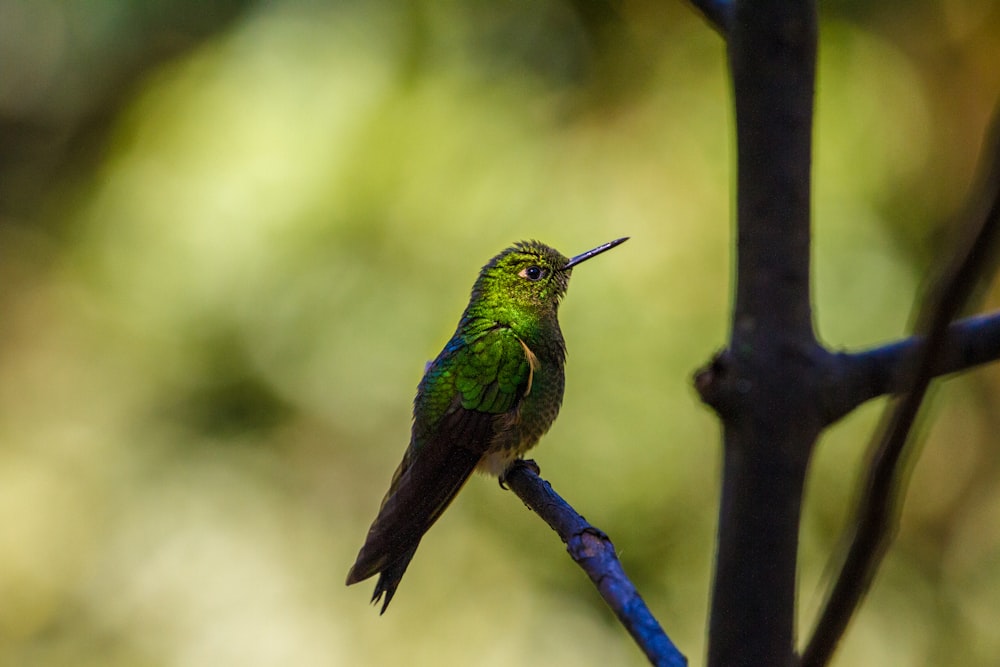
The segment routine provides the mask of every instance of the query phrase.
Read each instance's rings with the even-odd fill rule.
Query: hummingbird
[[[538,442],[554,422],[563,400],[566,348],[557,317],[558,304],[566,292],[572,268],[628,240],[625,236],[569,258],[539,241],[520,241],[496,255],[481,269],[455,333],[435,359],[428,364],[414,399],[411,439],[346,581],[348,586],[379,574],[372,598],[373,605],[385,597],[380,614],[386,610],[424,534],[442,514],[475,470],[498,477],[502,486],[508,468]]]

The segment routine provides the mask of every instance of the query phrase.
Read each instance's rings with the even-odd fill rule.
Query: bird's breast
[[[496,417],[496,434],[487,452],[477,467],[479,471],[498,476],[504,473],[511,463],[537,444],[540,438],[547,432],[558,415],[564,391],[564,374],[561,359],[551,359],[539,358],[533,374],[530,391],[525,394],[517,406],[509,412]]]

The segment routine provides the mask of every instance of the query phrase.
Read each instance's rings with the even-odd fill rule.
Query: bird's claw
[[[505,490],[509,489],[506,482],[509,473],[518,467],[525,467],[532,471],[536,475],[540,475],[540,468],[536,462],[532,459],[515,459],[510,465],[505,472],[498,476],[498,481],[501,489]]]
[[[526,467],[532,471],[535,475],[540,475],[540,468],[534,459],[520,459],[517,463]]]

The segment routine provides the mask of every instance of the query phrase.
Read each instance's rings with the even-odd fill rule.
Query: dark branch
[[[883,395],[903,393],[912,385],[911,375],[925,339],[918,335],[857,353],[841,353],[834,363],[840,370],[840,375],[833,379],[827,410],[830,424],[844,416],[866,401]],[[935,377],[950,374],[1000,359],[1000,312],[967,318],[952,324],[947,331],[946,341],[932,373]]]
[[[728,349],[695,379],[699,392],[718,411],[724,425],[722,484],[706,665],[710,667],[749,667],[790,664],[794,653],[795,591],[802,492],[811,452],[822,425],[818,398],[823,358],[812,328],[810,273],[811,156],[817,27],[816,0],[742,0],[733,3],[735,13],[727,41],[736,119],[736,254],[735,299]]]
[[[550,484],[539,477],[536,463],[532,461],[517,461],[506,474],[504,481],[528,507],[540,516],[561,538],[571,556],[593,581],[601,595],[654,666],[683,667],[688,662],[666,635],[625,573],[617,556],[613,545],[606,534],[591,525],[551,488]]]
[[[733,0],[690,0],[691,4],[704,16],[711,26],[721,34],[723,38],[727,38],[730,32],[735,11]]]
[[[891,408],[883,434],[874,451],[854,527],[853,539],[845,560],[802,659],[802,667],[815,667],[827,664],[855,610],[866,593],[877,569],[895,533],[898,511],[905,490],[901,470],[909,434],[931,381],[947,359],[949,324],[962,309],[990,266],[1000,227],[1000,107],[997,107],[984,150],[980,181],[972,192],[966,214],[968,233],[936,285],[937,289],[928,296],[918,321],[918,330],[926,331],[911,373],[911,389]]]

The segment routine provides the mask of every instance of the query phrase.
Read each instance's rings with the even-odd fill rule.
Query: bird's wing
[[[495,328],[469,342],[458,352],[461,356],[456,366],[455,388],[461,396],[461,407],[479,414],[497,414],[509,412],[530,389],[533,374],[538,362],[534,355],[523,341],[509,328]]]
[[[527,390],[533,371],[530,353],[513,332],[505,328],[493,328],[470,341],[449,344],[428,370],[419,388],[414,409],[414,422],[411,445],[394,475],[390,488],[348,578],[349,585],[380,572],[384,573],[376,588],[376,598],[383,590],[390,598],[422,536],[447,507],[469,477],[500,428],[509,423],[509,416]]]

